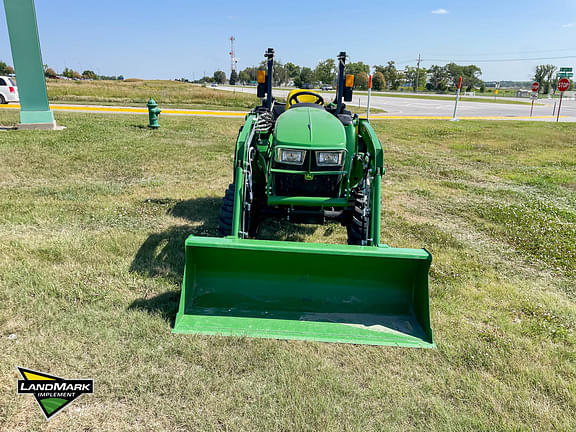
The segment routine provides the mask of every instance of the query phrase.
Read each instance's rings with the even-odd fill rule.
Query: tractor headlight
[[[301,165],[304,163],[306,152],[305,150],[288,149],[278,148],[276,155],[276,161],[281,163],[297,165]]]
[[[341,166],[343,159],[344,151],[316,151],[316,161],[318,166]]]

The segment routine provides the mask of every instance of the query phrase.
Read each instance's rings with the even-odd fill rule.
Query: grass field
[[[253,94],[241,92],[240,87],[237,92],[223,91],[191,84],[165,80],[159,81],[150,80],[106,81],[82,81],[48,80],[47,85],[49,100],[54,103],[70,103],[96,105],[145,106],[150,97],[154,98],[160,107],[219,110],[247,111],[260,104],[260,100]],[[364,113],[366,109],[353,106],[347,108],[354,113]],[[371,112],[383,114],[384,110],[373,108]],[[284,102],[284,98],[278,98],[279,101]]]
[[[576,142],[573,123],[384,121],[373,123],[385,149],[386,176],[383,182],[382,239],[393,246],[427,247],[434,256],[431,278],[431,313],[438,350],[425,350],[237,338],[170,335],[176,311],[183,268],[183,242],[187,235],[216,236],[218,205],[232,174],[232,148],[241,120],[165,117],[160,131],[144,129],[141,117],[56,113],[58,122],[68,127],[62,132],[0,132],[0,431],[190,431],[424,431],[576,431]],[[95,378],[95,395],[84,395],[47,424],[31,396],[16,396],[17,365],[69,378]],[[261,238],[345,243],[346,232],[341,226],[296,226],[285,223],[268,223]],[[16,123],[18,113],[1,110],[0,123]]]
[[[199,109],[215,109],[248,110],[259,104],[259,100],[255,95],[240,93],[218,91],[213,89],[191,84],[172,81],[139,81],[82,81],[48,80],[47,85],[49,100],[52,102],[81,103],[111,105],[131,105],[144,106],[151,96],[162,106],[166,106]]]

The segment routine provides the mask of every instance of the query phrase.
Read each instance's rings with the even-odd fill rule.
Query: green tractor
[[[431,256],[426,250],[393,248],[380,243],[380,184],[384,172],[382,147],[368,120],[352,114],[344,103],[352,100],[354,76],[345,74],[346,53],[341,52],[338,57],[338,85],[335,100],[327,103],[320,94],[309,90],[293,90],[283,104],[272,98],[273,48],[266,51],[267,70],[258,72],[258,94],[263,103],[247,114],[236,143],[233,180],[225,194],[219,216],[220,238],[190,236],[185,242],[186,262],[180,304],[173,333],[225,335],[416,347],[435,347],[430,324],[428,278]],[[328,221],[335,221],[347,226],[348,245],[341,245],[261,240],[257,239],[260,224],[267,218],[283,218],[292,222],[322,224]]]

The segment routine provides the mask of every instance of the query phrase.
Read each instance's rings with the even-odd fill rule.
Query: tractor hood
[[[346,135],[344,127],[340,121],[334,116],[325,110],[312,107],[295,107],[289,109],[278,117],[274,131],[275,145],[285,147],[307,148],[346,149]]]

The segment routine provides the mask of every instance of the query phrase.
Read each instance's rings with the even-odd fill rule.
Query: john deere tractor
[[[326,101],[319,93],[309,90],[292,90],[283,104],[272,97],[273,48],[266,51],[267,69],[259,71],[257,92],[263,103],[247,114],[236,141],[233,180],[225,194],[219,216],[219,238],[190,236],[186,241],[186,263],[180,305],[174,329],[174,333],[195,333],[421,347],[434,347],[429,314],[428,276],[432,256],[426,250],[393,248],[380,243],[380,186],[384,171],[382,147],[370,123],[347,110],[345,103],[352,100],[354,76],[345,74],[346,52],[338,55],[338,84],[334,101]],[[341,245],[261,240],[257,239],[260,224],[268,218],[282,218],[292,222],[320,224],[335,220],[347,227],[348,245]]]

